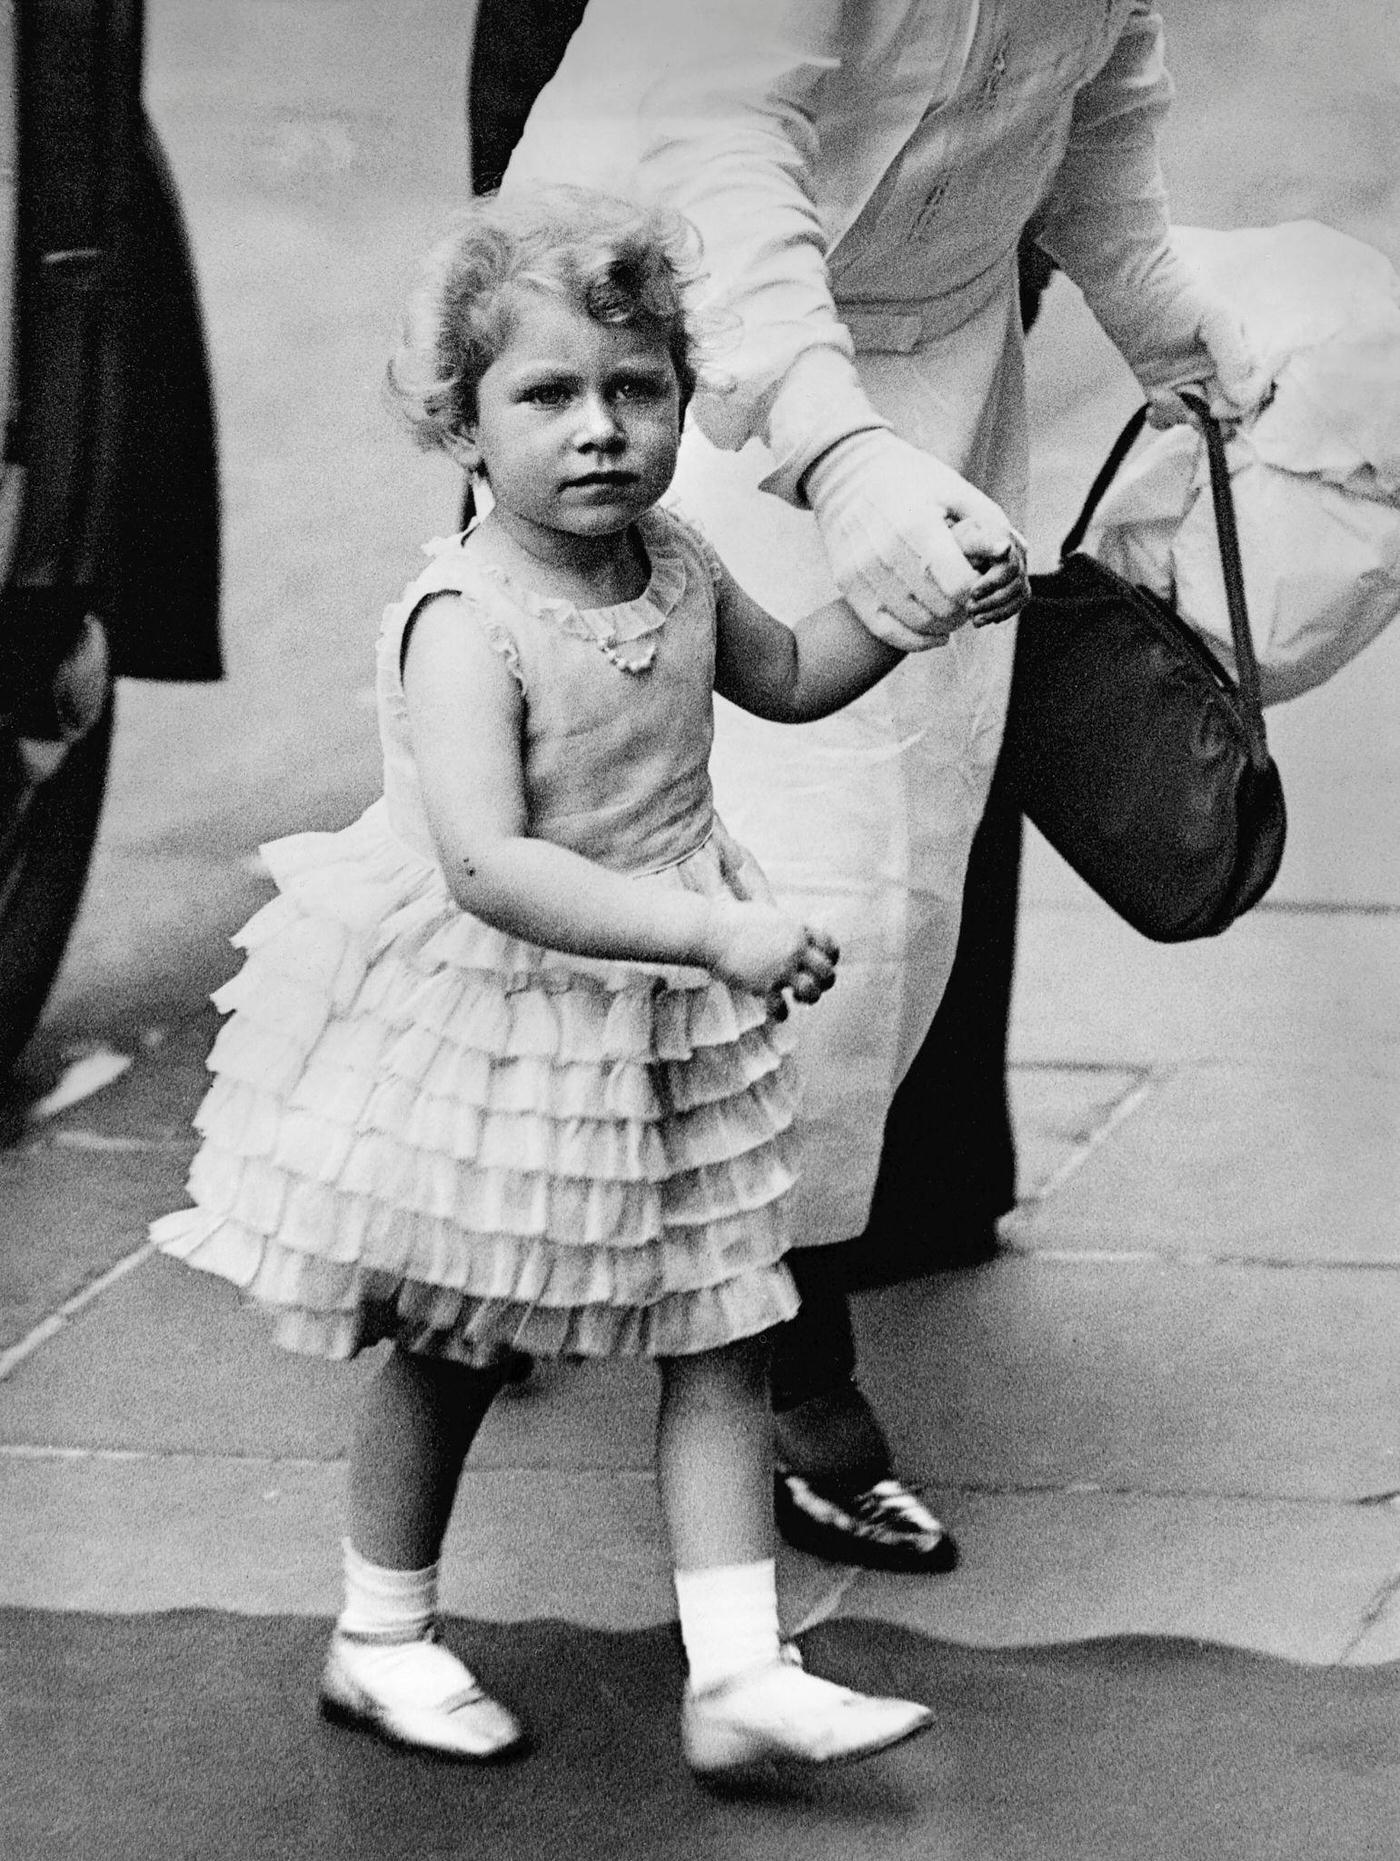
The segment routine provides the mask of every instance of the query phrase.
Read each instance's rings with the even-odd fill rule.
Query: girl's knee
[[[467,1399],[489,1401],[501,1388],[506,1376],[505,1363],[475,1365],[450,1358],[413,1351],[396,1342],[384,1366],[385,1372],[392,1380],[414,1384],[427,1395],[440,1400]]]
[[[740,1388],[761,1392],[766,1400],[771,1342],[769,1334],[763,1333],[705,1351],[656,1359],[664,1388]]]

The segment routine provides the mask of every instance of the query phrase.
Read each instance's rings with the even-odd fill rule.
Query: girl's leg
[[[356,1434],[350,1472],[350,1534],[344,1545],[345,1599],[322,1679],[321,1706],[329,1717],[370,1728],[393,1740],[464,1758],[489,1758],[521,1745],[523,1733],[511,1714],[483,1693],[468,1669],[436,1637],[438,1559],[467,1451],[502,1381],[502,1374],[415,1355],[395,1347],[368,1390]]]
[[[375,1564],[398,1570],[415,1570],[437,1562],[466,1456],[503,1379],[498,1369],[478,1370],[448,1361],[421,1356],[394,1347],[370,1385],[358,1420],[350,1471],[349,1536],[357,1552]]]
[[[892,1744],[929,1724],[930,1713],[915,1702],[864,1697],[804,1673],[795,1653],[780,1646],[773,1551],[771,1414],[768,1394],[766,1340],[750,1339],[713,1351],[660,1360],[662,1392],[657,1441],[658,1487],[673,1557],[678,1610],[690,1674],[681,1729],[687,1758],[697,1772],[724,1773],[776,1757],[816,1763],[864,1755]]]
[[[762,1335],[713,1351],[659,1360],[662,1383],[657,1440],[657,1471],[661,1504],[675,1567],[683,1571],[773,1558],[772,1485],[773,1440],[768,1388],[769,1339]]]

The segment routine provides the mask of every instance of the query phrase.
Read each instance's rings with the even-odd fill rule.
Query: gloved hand
[[[1260,408],[1273,385],[1268,367],[1252,346],[1241,320],[1228,303],[1213,294],[1199,294],[1200,310],[1194,333],[1194,352],[1148,387],[1149,423],[1158,429],[1189,422],[1193,416],[1176,389],[1194,385],[1203,389],[1210,411],[1219,419],[1239,420]]]
[[[904,651],[917,651],[945,644],[949,635],[971,617],[971,597],[980,577],[950,532],[951,523],[975,518],[989,554],[999,553],[1002,538],[1009,544],[1016,534],[1002,509],[945,464],[884,429],[858,432],[837,443],[808,469],[802,489],[817,521],[835,579],[859,619],[875,636]]]

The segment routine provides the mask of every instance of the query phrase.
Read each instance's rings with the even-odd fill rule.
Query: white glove
[[[1194,331],[1194,353],[1184,357],[1178,366],[1164,368],[1147,390],[1150,407],[1149,422],[1159,429],[1190,421],[1193,416],[1176,389],[1192,385],[1200,386],[1212,413],[1219,419],[1239,420],[1258,410],[1272,387],[1271,373],[1250,342],[1241,319],[1224,299],[1201,293],[1200,312]]]
[[[945,464],[884,429],[853,433],[820,457],[806,473],[803,492],[815,515],[834,577],[847,601],[871,633],[900,650],[915,651],[945,644],[948,636],[970,618],[969,598],[980,574],[953,539],[949,525],[962,519],[975,518],[992,554],[1004,537],[1008,550],[1016,534],[1002,509]]]

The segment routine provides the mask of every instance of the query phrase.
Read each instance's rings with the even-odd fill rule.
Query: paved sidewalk
[[[120,1711],[103,1759],[116,1781],[93,1802],[72,1784],[57,1791],[71,1847],[17,1824],[13,1861],[105,1851],[119,1861],[238,1857],[561,1856],[946,1856],[967,1861],[1269,1856],[1269,1861],[1384,1861],[1400,1821],[1394,1688],[1355,1731],[1323,1675],[1400,1663],[1400,1438],[1397,1429],[1400,898],[1280,898],[1214,945],[1166,952],[1126,932],[1043,853],[1034,858],[1014,1039],[1024,1195],[994,1266],[862,1296],[858,1315],[866,1379],[909,1473],[926,1481],[965,1552],[952,1576],[920,1580],[860,1574],[785,1551],[779,1565],[783,1614],[826,1670],[947,1702],[935,1739],[863,1770],[858,1794],[709,1807],[676,1771],[671,1601],[649,1466],[653,1385],[644,1367],[550,1368],[496,1409],[466,1480],[445,1557],[444,1606],[471,1652],[540,1730],[543,1767],[511,1783],[411,1773],[310,1728],[316,1657],[337,1600],[345,1441],[361,1371],[281,1356],[233,1293],[143,1248],[145,1219],[177,1201],[211,1019],[195,1016],[97,1095],[30,1127],[1,1158],[9,1350],[0,1358],[0,1605],[19,1605],[57,1684],[84,1670]],[[188,1736],[195,1754],[133,1796],[128,1774]],[[1322,1737],[1338,1745],[1319,1786],[1289,1768]],[[286,1790],[315,1830],[273,1846]],[[369,1837],[353,1804],[373,1790],[392,1825]],[[1400,639],[1377,650],[1369,690],[1400,670]],[[1230,1648],[1284,1658],[1291,1669],[1230,1668]],[[198,1734],[187,1733],[170,1686],[193,1685]],[[393,1821],[411,1806],[428,1821],[425,1848]],[[490,1623],[537,1625],[493,1641]],[[1002,1679],[981,1649],[1012,1659]],[[81,1743],[65,1777],[86,1775]]]
[[[964,1563],[954,1576],[920,1583],[843,1572],[795,1555],[784,1560],[784,1601],[792,1624],[870,1613],[974,1644],[1061,1641],[1125,1631],[1198,1636],[1318,1663],[1400,1659],[1400,1439],[1395,1428],[1396,1336],[1400,1334],[1400,897],[1393,888],[1351,900],[1281,895],[1216,943],[1164,951],[1118,925],[1042,848],[1033,862],[1013,1043],[1024,1193],[996,1265],[863,1296],[858,1305],[866,1377],[909,1473],[928,1482],[963,1540]],[[123,1610],[192,1605],[325,1614],[333,1608],[346,1425],[361,1372],[285,1358],[229,1290],[147,1252],[145,1219],[178,1201],[212,1017],[198,1016],[99,1094],[30,1126],[3,1156],[7,1349],[0,1363],[0,1603]],[[548,1616],[621,1629],[670,1617],[649,1478],[653,1380],[645,1367],[546,1369],[490,1420],[448,1548],[448,1607],[477,1618]],[[1347,702],[1352,720],[1371,692],[1400,689],[1399,637],[1377,647]],[[1313,788],[1297,804],[1299,840],[1324,806]],[[1341,681],[1317,705],[1344,704]]]

